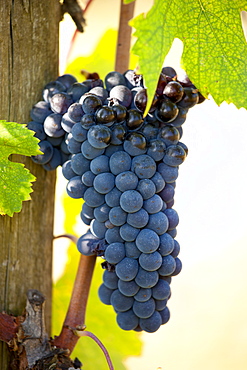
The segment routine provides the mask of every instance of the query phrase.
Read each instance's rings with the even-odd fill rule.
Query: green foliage
[[[247,108],[247,87],[246,82],[247,68],[246,64],[247,56],[247,46],[241,25],[240,10],[247,10],[247,2],[239,0],[233,1],[212,0],[204,2],[192,0],[182,1],[155,0],[154,5],[146,16],[142,14],[132,20],[131,24],[136,30],[135,35],[137,39],[132,51],[139,56],[140,68],[145,77],[149,97],[153,96],[164,60],[175,38],[179,38],[183,42],[184,48],[182,59],[182,66],[192,81],[204,96],[212,95],[216,103],[220,104],[224,101],[235,104],[238,108],[243,107]],[[152,100],[149,99],[149,106]]]
[[[135,1],[136,0],[124,0],[124,4],[128,4]]]
[[[30,194],[32,191],[31,182],[35,181],[35,177],[20,163],[11,162],[8,158],[11,154],[18,154],[28,156],[41,154],[38,145],[39,140],[33,136],[34,132],[27,129],[25,125],[12,122],[7,122],[1,119],[0,124],[0,200],[0,214],[3,215],[7,214],[12,217],[15,212],[20,212],[22,205],[22,201],[30,199]]]
[[[84,78],[80,72],[81,68],[90,72],[98,72],[102,80],[109,72],[114,70],[114,63],[116,51],[117,35],[117,31],[111,29],[106,31],[106,32],[99,41],[98,45],[96,46],[95,50],[91,55],[87,56],[79,57],[67,66],[65,73],[69,73],[73,75],[81,82]],[[132,53],[130,63],[130,68],[135,68],[137,61],[137,57]]]
[[[121,370],[126,369],[123,363],[124,358],[140,354],[141,344],[138,333],[122,331],[117,325],[116,320],[116,314],[112,308],[101,303],[98,297],[97,291],[102,281],[102,275],[103,271],[100,265],[100,261],[98,261],[95,269],[90,292],[86,314],[86,323],[87,329],[95,334],[103,343],[108,351],[116,369]],[[68,260],[64,274],[60,280],[55,284],[53,292],[53,335],[58,335],[66,313],[79,260],[79,253],[75,245],[70,245],[68,253]],[[95,342],[91,338],[83,337],[79,341],[72,355],[73,358],[77,356],[83,363],[85,370],[92,370],[96,369],[107,370],[108,366],[104,356],[101,350]],[[77,217],[81,209],[81,201],[70,199],[66,195],[63,199],[66,217],[65,222],[65,232],[75,234],[74,227]]]

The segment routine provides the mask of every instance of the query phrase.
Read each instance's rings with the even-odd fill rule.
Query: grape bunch
[[[39,147],[43,154],[36,155],[31,157],[34,162],[43,166],[44,170],[53,170],[67,161],[74,152],[74,146],[73,141],[69,144],[70,138],[69,134],[76,123],[80,121],[84,113],[78,103],[80,96],[86,93],[96,86],[103,86],[103,82],[99,78],[95,79],[88,79],[83,83],[78,83],[76,78],[70,74],[59,76],[56,80],[49,83],[45,86],[42,93],[43,99],[35,104],[32,108],[30,114],[32,121],[27,123],[27,127],[31,130],[35,132],[34,136],[40,140]]]
[[[117,323],[124,330],[154,332],[169,320],[170,315],[167,303],[171,295],[170,285],[172,277],[177,275],[181,271],[182,265],[178,256],[180,249],[179,243],[175,240],[179,218],[177,212],[173,209],[175,189],[179,166],[186,158],[188,151],[187,146],[180,141],[183,133],[182,127],[189,109],[204,100],[196,88],[187,77],[178,80],[176,73],[170,66],[162,69],[155,96],[148,114],[144,119],[143,115],[147,102],[147,95],[142,76],[129,69],[123,74],[113,71],[106,76],[103,84],[101,80],[94,80],[95,86],[82,93],[81,85],[76,82],[69,89],[68,96],[73,96],[73,102],[63,113],[61,125],[66,132],[65,141],[71,157],[61,165],[63,174],[68,181],[67,192],[70,197],[84,199],[81,215],[82,221],[89,226],[88,232],[80,237],[77,244],[78,250],[85,255],[97,255],[103,258],[103,282],[99,289],[99,297],[104,304],[112,305],[117,315]],[[50,98],[55,100],[57,93]]]

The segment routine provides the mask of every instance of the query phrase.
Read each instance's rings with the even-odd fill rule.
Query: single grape
[[[138,292],[135,294],[134,299],[139,302],[143,302],[147,301],[151,298],[152,292],[153,291],[149,288],[140,288]]]
[[[93,208],[93,214],[94,218],[100,222],[106,222],[109,218],[109,213],[111,209],[106,203],[103,204],[95,208]],[[84,204],[86,204],[85,202]],[[88,208],[88,205],[87,206]]]
[[[104,172],[97,175],[94,180],[93,185],[96,190],[97,191],[101,194],[106,194],[112,190],[115,184],[115,179],[114,175],[108,172]]]
[[[115,113],[112,107],[104,106],[102,106],[96,111],[95,116],[97,123],[103,124],[109,127],[113,125],[115,121]]]
[[[101,285],[98,290],[98,294],[101,302],[107,305],[110,305],[111,303],[111,296],[112,294],[115,290],[109,288],[104,285],[106,284],[101,284]]]
[[[120,174],[117,175],[115,181],[116,187],[122,192],[129,190],[134,190],[137,186],[138,182],[138,178],[133,172],[129,171],[125,171]]]
[[[129,154],[132,156],[137,156],[145,153],[147,149],[147,142],[144,135],[138,132],[133,132],[129,134],[128,134],[125,141],[124,142],[124,150]]]
[[[120,227],[120,235],[124,241],[129,242],[131,242],[135,240],[139,232],[139,229],[132,226],[126,223]]]
[[[155,193],[156,192],[156,188],[154,182],[150,179],[141,179],[138,184],[137,188],[136,188],[142,196],[144,200],[151,198]]]
[[[111,131],[107,126],[100,124],[93,126],[88,130],[88,134],[87,137],[89,143],[94,147],[98,149],[102,149],[108,146],[110,142],[111,138]]]
[[[122,194],[120,198],[120,205],[124,211],[129,212],[127,213],[132,213],[136,212],[142,208],[143,203],[143,199],[140,193],[135,190],[128,190],[123,193]]]
[[[151,253],[157,250],[159,246],[160,242],[160,239],[157,233],[151,229],[145,228],[140,231],[136,239],[136,245],[139,250],[144,253]]]
[[[100,155],[91,160],[90,166],[90,170],[96,175],[101,174],[99,173],[109,172],[109,158],[105,155]]]
[[[83,111],[87,114],[94,114],[97,110],[102,104],[101,99],[95,95],[89,93],[84,95],[80,98],[79,102],[82,106]]]
[[[174,249],[175,242],[173,238],[167,233],[162,233],[164,234],[160,235],[160,244],[158,249],[159,253],[163,256],[169,255]]]
[[[116,85],[118,86],[114,86],[110,91],[109,96],[110,101],[113,101],[113,103],[117,103],[126,107],[127,108],[130,106],[132,98],[132,95],[130,89],[129,89],[124,85]]]
[[[128,297],[134,296],[138,291],[140,288],[136,283],[134,280],[130,281],[124,281],[120,279],[118,281],[118,288],[120,292],[124,295]]]
[[[138,272],[138,264],[137,260],[130,258],[126,257],[120,261],[116,266],[116,273],[118,277],[122,280],[126,281],[130,281],[134,279],[136,276]]]
[[[105,258],[107,261],[108,262],[112,264],[118,264],[125,256],[125,251],[124,244],[122,243],[116,242],[108,245],[105,251]]]
[[[170,81],[172,82],[168,82],[164,89],[163,94],[169,98],[172,102],[176,103],[180,101],[182,99],[184,92],[182,85],[179,82],[175,81]]]
[[[115,226],[121,226],[126,223],[127,215],[127,214],[124,210],[123,212],[122,208],[119,206],[112,208],[109,213],[109,221]],[[121,232],[120,233],[121,235]]]
[[[80,175],[82,176],[85,172],[89,170],[90,166],[90,161],[84,157],[81,153],[76,153],[71,159],[71,166],[72,170],[78,175]]]
[[[177,166],[183,163],[186,157],[186,153],[184,149],[180,145],[176,144],[177,145],[170,145],[167,149],[164,157],[163,160],[164,163],[171,166]]]
[[[152,333],[158,330],[159,328],[162,324],[162,319],[160,313],[156,311],[154,311],[153,315],[148,318],[142,318],[139,320],[139,324],[142,330]]]
[[[162,262],[162,258],[161,254],[157,251],[156,251],[152,253],[142,253],[139,258],[139,261],[140,265],[144,270],[149,271],[154,271],[158,270],[161,266]]]
[[[123,312],[119,312],[117,315],[117,322],[120,328],[124,330],[134,330],[138,325],[138,317],[132,312],[134,311],[130,309],[130,310]]]
[[[86,190],[88,188],[82,183],[81,178],[81,176],[74,176],[76,177],[72,177],[69,181],[66,188],[67,194],[72,198],[76,199],[83,198]]]
[[[105,77],[105,80],[104,80],[106,88],[109,92],[114,86],[122,85],[126,85],[125,79],[123,75],[120,73],[115,71],[111,71],[113,72],[109,72]]]
[[[94,243],[99,239],[92,234],[93,233],[88,232],[87,233],[83,235],[78,239],[77,244],[77,248],[80,253],[87,256],[91,256],[95,254],[94,250],[93,252],[94,247]]]
[[[60,92],[62,93],[57,93],[52,96],[50,100],[50,102],[51,110],[55,113],[59,114],[63,114],[66,113],[69,107],[73,102],[71,96],[66,93]]]
[[[179,110],[177,106],[177,105],[167,98],[163,98],[160,102],[158,107],[155,111],[155,115],[158,120],[163,123],[173,122],[172,121],[177,117]]]
[[[42,165],[49,162],[51,160],[53,153],[54,150],[52,145],[46,140],[43,140],[38,143],[40,151],[44,154],[38,154],[35,156],[33,156],[31,157],[33,161],[34,162],[38,164],[42,164]]]
[[[131,226],[138,229],[142,228],[146,226],[149,220],[149,216],[146,210],[142,208],[140,210],[134,213],[129,213],[127,216],[127,223]]]
[[[105,270],[103,274],[103,281],[105,286],[110,289],[114,289],[114,290],[118,288],[118,283],[119,279],[114,271],[111,271]]]
[[[157,300],[161,300],[168,299],[171,293],[170,286],[167,281],[160,279],[159,279],[157,283],[152,289],[152,297]]]
[[[34,105],[33,106],[30,112],[31,119],[36,122],[41,123],[43,123],[47,116],[48,116],[54,112],[51,111],[50,104],[47,102],[43,101],[39,101]]]

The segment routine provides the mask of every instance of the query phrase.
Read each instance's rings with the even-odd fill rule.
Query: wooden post
[[[129,19],[133,18],[135,2],[128,4],[124,4],[122,0],[121,1],[120,15],[119,22],[118,35],[115,66],[115,70],[123,74],[129,67],[129,60],[130,52],[131,38],[132,28],[128,25]]]
[[[30,119],[29,112],[33,104],[42,99],[41,92],[44,85],[57,77],[58,71],[58,43],[60,12],[60,6],[59,1],[35,0],[2,0],[0,4],[0,81],[0,119],[22,123],[27,123]],[[46,297],[46,324],[48,331],[50,327],[51,305],[51,288],[53,223],[55,180],[56,174],[47,172],[26,157],[14,157],[20,161],[38,178],[33,187],[32,200],[24,202],[22,211],[11,218],[7,216],[0,216],[0,310],[20,316],[25,306],[27,289],[39,289]],[[9,361],[7,349],[4,343],[0,341],[0,370],[7,370]]]

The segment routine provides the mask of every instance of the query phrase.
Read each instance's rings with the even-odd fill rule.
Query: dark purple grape
[[[172,122],[177,116],[179,112],[179,110],[176,104],[171,101],[167,98],[165,98],[160,101],[160,105],[159,106],[155,111],[156,118],[160,121],[164,123]]]
[[[134,109],[130,109],[129,111],[128,109],[128,116],[127,114],[126,124],[130,131],[131,130],[135,130],[141,127],[143,123],[143,117],[141,113]]]
[[[43,140],[38,143],[40,151],[44,154],[40,154],[31,157],[34,163],[35,162],[37,164],[44,164],[48,163],[51,159],[53,155],[53,151],[54,151],[52,144],[47,141],[48,140]]]
[[[115,113],[116,121],[120,123],[123,122],[124,122],[125,119],[127,114],[127,108],[124,106],[119,104],[117,105],[113,105],[112,108],[113,109]]]
[[[84,84],[88,87],[88,91],[93,88],[99,86],[104,87],[103,81],[101,79],[97,78],[93,78],[91,79],[87,79],[83,81],[83,85]]]
[[[142,129],[142,133],[144,134],[147,139],[147,140],[151,140],[156,138],[158,133],[158,128],[152,125],[153,124],[146,123]]]
[[[139,149],[145,149],[147,144],[146,141],[145,136],[138,132],[132,132],[134,133],[130,133],[126,138],[126,140],[130,141],[133,146]]]
[[[144,89],[139,90],[135,95],[134,100],[134,104],[137,109],[142,112],[144,112],[147,104],[147,94],[146,89],[142,88]]]
[[[124,75],[126,82],[127,87],[130,89],[140,86],[143,87],[143,76],[141,74],[137,74],[134,70],[128,70],[122,75]]]
[[[61,82],[57,81],[53,81],[49,83],[44,87],[42,95],[43,95],[43,99],[47,102],[49,102],[51,97],[55,94],[61,92],[65,92],[66,90],[66,88]]]
[[[199,97],[198,90],[190,87],[184,87],[184,94],[182,100],[177,104],[181,107],[188,108],[190,108],[197,104],[199,100]]]
[[[102,102],[103,105],[104,103],[108,97],[108,91],[104,88],[101,86],[97,86],[93,88],[88,92],[91,94],[93,94],[100,98]]]
[[[177,79],[180,84],[184,87],[191,87],[193,85],[191,81],[186,73],[181,74],[183,75],[179,75]]]
[[[132,99],[132,94],[130,90],[126,86],[122,85],[117,85],[110,90],[109,98],[110,102],[111,104],[111,102],[120,104],[128,108],[130,106]]]
[[[73,102],[72,97],[69,95],[65,93],[56,93],[58,94],[54,94],[50,100],[50,102],[51,108],[53,112],[58,114],[62,114],[66,113],[69,107]]]
[[[105,76],[105,85],[107,90],[109,91],[114,87],[120,85],[126,85],[126,81],[124,77],[121,73],[114,71],[110,72]]]
[[[199,99],[197,103],[198,104],[200,104],[205,101],[206,98],[199,92],[201,91],[198,91]]]
[[[35,137],[42,141],[42,140],[46,139],[46,133],[44,132],[44,128],[42,123],[37,122],[33,121],[31,121],[27,123],[28,130],[29,129],[35,132],[34,137]]]
[[[80,100],[79,103],[82,104],[82,108],[85,113],[90,114],[94,114],[98,108],[102,106],[102,103],[100,98],[95,95],[91,94],[88,93],[88,94],[83,95]]]
[[[68,109],[68,114],[69,118],[76,122],[79,122],[84,114],[82,107],[82,105],[78,103],[73,103]]]
[[[77,82],[77,80],[73,75],[69,74],[65,74],[63,75],[58,77],[56,81],[58,81],[64,85],[67,89],[71,87],[73,84]]]
[[[84,114],[80,121],[82,126],[84,129],[88,129],[92,126],[95,125],[96,121],[95,123],[94,115],[92,114]]]
[[[167,84],[167,82],[168,82],[166,77],[165,74],[161,73],[158,81],[156,90],[156,94],[160,96],[160,95],[164,95],[163,94],[164,89]]]
[[[177,144],[179,140],[179,132],[177,129],[177,128],[170,126],[166,126],[162,127],[158,135],[158,138],[162,139],[168,147],[170,145]]]
[[[187,157],[188,153],[188,147],[183,143],[179,141],[178,144],[180,146],[183,148],[186,154]]]
[[[179,111],[177,117],[170,123],[169,124],[169,125],[179,128],[185,121],[187,116],[188,108],[180,107],[178,105]]]
[[[167,149],[164,157],[163,160],[164,163],[170,166],[178,166],[183,163],[186,157],[186,153],[182,146],[178,145],[170,145]]]
[[[116,145],[121,145],[119,144],[123,143],[126,133],[126,130],[123,125],[119,124],[116,124],[111,128],[112,132],[111,139],[111,144]]]
[[[101,149],[106,147],[109,145],[111,138],[111,131],[107,126],[100,124],[99,124],[91,127],[88,132],[88,141],[92,147],[93,146],[94,148]]]
[[[44,130],[47,135],[51,137],[58,138],[64,136],[65,132],[62,127],[61,125],[62,115],[53,113],[46,118],[44,122]]]
[[[163,94],[169,98],[172,102],[176,103],[182,99],[183,95],[183,88],[179,82],[175,81],[172,81],[168,83],[165,88]]]
[[[76,102],[80,99],[82,95],[86,94],[88,92],[88,88],[84,83],[80,83],[76,82],[67,90],[67,93],[71,96],[72,96],[73,101]]]
[[[109,127],[110,126],[115,122],[115,113],[112,107],[104,106],[102,106],[97,110],[95,114],[96,120],[99,124],[100,123],[104,124]]]
[[[33,106],[30,112],[30,115],[33,121],[35,121],[39,123],[43,123],[47,116],[51,114],[52,112],[50,108],[50,104],[47,102],[43,101],[39,101]]]
[[[163,67],[162,70],[162,74],[165,74],[163,75],[168,76],[172,78],[175,78],[177,75],[176,70],[171,67]]]

